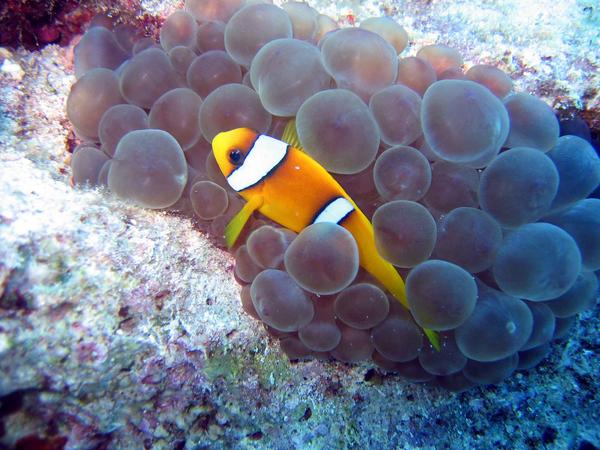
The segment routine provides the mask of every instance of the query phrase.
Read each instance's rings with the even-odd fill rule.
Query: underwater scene
[[[8,0],[0,10],[0,450],[203,449],[596,449],[600,446],[600,319],[598,313],[600,262],[600,6],[595,0],[490,0],[289,1],[275,0],[126,0],[48,1]]]

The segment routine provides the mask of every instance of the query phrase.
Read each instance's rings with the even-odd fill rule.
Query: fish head
[[[222,132],[216,135],[212,141],[212,148],[214,156],[221,171],[226,178],[234,171],[242,165],[246,156],[252,147],[259,135],[259,133],[249,128],[238,128],[228,131]]]

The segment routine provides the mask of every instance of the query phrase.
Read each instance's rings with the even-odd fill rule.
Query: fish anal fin
[[[231,249],[235,244],[245,225],[253,212],[261,207],[263,203],[263,197],[258,195],[252,197],[230,221],[225,228],[224,232],[224,236],[227,247]]]

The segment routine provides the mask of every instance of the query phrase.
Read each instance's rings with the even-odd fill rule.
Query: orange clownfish
[[[382,258],[376,249],[373,228],[369,220],[336,180],[322,166],[303,151],[283,141],[258,133],[250,128],[240,128],[220,133],[212,140],[213,153],[220,169],[231,187],[247,201],[243,208],[229,223],[225,231],[225,239],[228,246],[232,247],[252,213],[257,210],[270,219],[297,233],[312,224],[320,222],[333,222],[345,228],[355,237],[359,253],[360,265],[386,287],[395,298],[408,308],[403,280],[391,263]],[[439,348],[439,341],[436,333],[426,329],[425,333],[435,348]],[[298,142],[294,132],[289,133],[289,126],[284,134],[290,134],[288,141]]]

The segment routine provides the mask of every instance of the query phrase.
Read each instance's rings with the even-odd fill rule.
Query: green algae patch
[[[254,371],[261,385],[266,386],[270,386],[291,380],[292,376],[287,358],[278,352],[266,351],[267,347],[266,343],[260,344],[250,350],[236,349],[223,349],[217,348],[209,352],[204,369],[204,373],[208,380],[212,380],[221,377],[228,382],[239,382],[244,373],[250,370]]]
[[[220,377],[224,378],[227,382],[238,380],[245,364],[245,358],[238,353],[225,350],[217,350],[210,353],[208,358],[206,360],[206,364],[204,368],[204,373],[208,380],[213,381]]]
[[[254,363],[260,383],[264,386],[271,386],[282,383],[285,381],[289,381],[293,378],[288,359],[283,354],[272,352],[268,352],[270,353],[257,355],[254,359]]]
[[[342,434],[345,437],[347,445],[351,448],[358,448],[362,442],[360,430],[358,425],[355,420],[351,419],[347,421]]]

